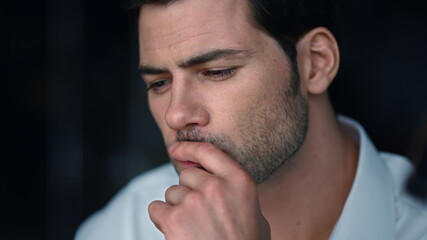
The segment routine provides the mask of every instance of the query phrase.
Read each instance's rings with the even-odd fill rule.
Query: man
[[[139,1],[140,12],[139,20],[140,73],[147,85],[150,109],[164,137],[172,165],[163,166],[137,178],[103,210],[92,217],[78,230],[77,239],[246,239],[427,239],[427,209],[404,192],[403,184],[411,169],[410,164],[400,156],[377,152],[361,126],[352,120],[342,117],[337,119],[329,101],[327,90],[339,68],[339,50],[334,36],[328,28],[332,28],[333,3],[325,1],[188,0]]]

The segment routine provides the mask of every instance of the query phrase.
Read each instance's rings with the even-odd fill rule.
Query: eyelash
[[[156,91],[156,92],[161,92],[161,89],[157,89],[157,91],[156,88],[160,88],[166,85],[171,80],[160,80],[158,81],[154,81],[156,82],[149,83],[146,90],[148,91],[152,89]]]
[[[213,79],[217,81],[224,80],[228,78],[234,74],[236,72],[237,68],[229,68],[225,69],[209,70],[202,72],[203,77],[205,77]],[[160,81],[155,81],[151,83],[149,83],[146,90],[149,91],[152,89],[156,92],[161,93],[163,89],[160,89],[170,82],[172,80],[158,80]]]
[[[201,74],[205,77],[212,78],[216,80],[222,80],[227,78],[234,74],[236,72],[237,68],[227,68],[227,69],[209,70],[206,71]]]

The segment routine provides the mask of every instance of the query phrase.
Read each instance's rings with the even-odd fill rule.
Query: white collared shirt
[[[382,153],[377,151],[363,129],[357,122],[345,117],[339,117],[340,122],[353,128],[358,134],[360,148],[357,171],[353,185],[341,215],[330,237],[330,240],[427,240],[427,206],[411,197],[406,191],[405,186],[406,180],[413,169],[410,163],[403,157],[388,153]],[[178,183],[178,177],[171,164],[166,164],[139,176],[134,179],[112,199],[108,205],[85,221],[77,232],[75,240],[163,240],[164,236],[158,231],[150,220],[147,209],[150,202],[159,199],[164,199],[164,194],[167,188]]]

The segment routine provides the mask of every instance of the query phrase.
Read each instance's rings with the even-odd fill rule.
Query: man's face
[[[297,86],[297,74],[293,73],[287,58],[275,40],[252,26],[249,21],[249,8],[244,0],[180,0],[164,5],[143,5],[139,21],[139,35],[141,74],[149,89],[148,96],[150,109],[161,130],[167,146],[177,141],[204,141],[213,143],[245,167],[258,184],[263,182],[287,159],[295,153],[304,140],[307,126],[307,105]],[[178,161],[171,159],[179,173],[185,166]]]

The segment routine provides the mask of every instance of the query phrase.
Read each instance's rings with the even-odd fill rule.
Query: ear
[[[334,36],[329,30],[323,27],[319,27],[310,31],[301,38],[297,44],[297,60],[301,81],[305,85],[305,89],[307,89],[308,93],[315,94],[320,94],[326,91],[332,81],[335,77],[339,68],[340,57],[338,45]]]

